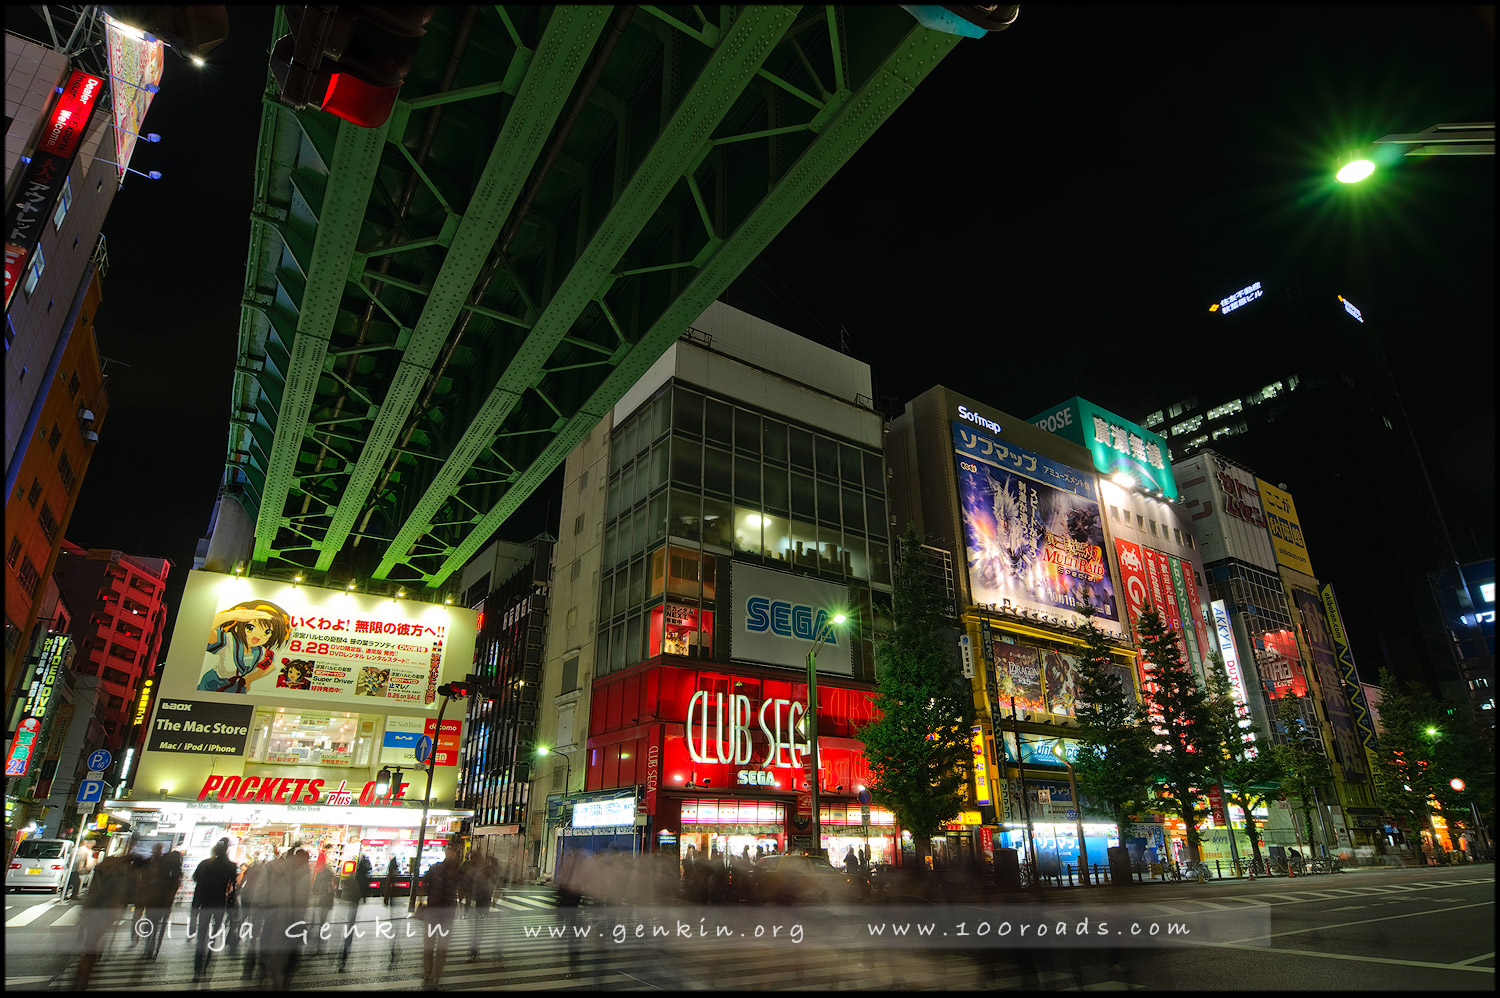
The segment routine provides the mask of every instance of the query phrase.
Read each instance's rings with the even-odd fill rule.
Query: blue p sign
[[[92,804],[101,802],[103,797],[104,783],[99,780],[83,780],[80,784],[76,799],[77,803]]]
[[[88,758],[88,769],[92,772],[102,772],[109,766],[112,760],[112,755],[107,749],[100,749],[93,752]]]

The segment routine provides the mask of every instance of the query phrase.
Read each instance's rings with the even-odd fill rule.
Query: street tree
[[[1136,623],[1141,653],[1147,665],[1143,699],[1146,709],[1158,796],[1164,798],[1185,824],[1189,863],[1199,863],[1201,837],[1198,828],[1198,795],[1213,781],[1216,743],[1207,708],[1207,694],[1189,663],[1184,659],[1177,631],[1167,625],[1158,611],[1150,607],[1141,613]]]
[[[1075,711],[1078,728],[1079,749],[1073,765],[1079,785],[1086,787],[1089,798],[1111,812],[1123,842],[1131,816],[1148,805],[1150,799],[1152,760],[1149,745],[1150,735],[1128,669],[1115,665],[1108,637],[1094,620],[1098,610],[1088,599],[1079,611],[1085,619],[1078,632],[1085,643],[1077,662],[1078,686]]]
[[[1318,841],[1311,815],[1320,789],[1325,791],[1332,778],[1332,771],[1316,724],[1307,722],[1304,712],[1313,710],[1312,702],[1302,697],[1288,695],[1281,698],[1277,716],[1282,726],[1283,740],[1272,749],[1282,770],[1281,784],[1283,793],[1296,800],[1310,844]]]
[[[953,625],[945,596],[928,567],[915,526],[910,523],[902,541],[893,584],[891,630],[876,650],[875,720],[858,731],[873,778],[870,788],[873,801],[890,809],[902,826],[911,832],[917,854],[917,870],[924,870],[931,851],[931,836],[963,808],[972,759],[971,732],[975,711],[969,682],[963,675],[961,666],[949,653],[947,635]]]
[[[1209,719],[1220,749],[1216,754],[1219,761],[1218,776],[1225,800],[1240,807],[1244,817],[1244,830],[1252,851],[1252,863],[1261,863],[1260,838],[1254,811],[1264,804],[1280,790],[1281,767],[1262,732],[1250,717],[1249,710],[1238,703],[1226,674],[1221,654],[1216,650],[1210,650],[1207,682]]]

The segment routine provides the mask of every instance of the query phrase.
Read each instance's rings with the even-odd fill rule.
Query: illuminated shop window
[[[257,712],[247,753],[247,761],[272,765],[333,766],[346,768],[369,765],[372,739],[360,736],[360,715],[345,712],[262,710]],[[303,680],[292,670],[285,676],[278,676],[278,682],[284,679],[292,685]]]
[[[713,611],[668,602],[664,607],[655,607],[650,612],[650,655],[665,654],[699,658],[713,658]]]

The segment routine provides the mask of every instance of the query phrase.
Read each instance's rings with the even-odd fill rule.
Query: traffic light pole
[[[423,803],[422,816],[416,848],[416,857],[412,869],[408,912],[412,913],[416,909],[418,894],[418,887],[421,875],[421,857],[425,844],[425,839],[431,796],[433,779],[437,758],[437,744],[441,736],[443,716],[449,701],[448,693],[444,691],[440,705],[434,737],[434,746],[427,768],[427,784]]]

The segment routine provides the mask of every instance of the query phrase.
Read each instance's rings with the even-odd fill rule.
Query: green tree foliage
[[[1109,810],[1124,841],[1131,815],[1145,806],[1150,798],[1152,762],[1149,745],[1150,731],[1142,724],[1144,718],[1128,673],[1115,665],[1107,637],[1095,622],[1096,608],[1088,600],[1080,610],[1085,620],[1079,631],[1085,646],[1079,655],[1076,713],[1080,746],[1073,766],[1084,795]]]
[[[1494,806],[1494,754],[1493,733],[1479,725],[1466,705],[1441,705],[1418,683],[1402,687],[1388,670],[1382,670],[1378,679],[1383,691],[1380,710],[1382,728],[1376,760],[1376,781],[1381,805],[1413,835],[1424,830],[1436,840],[1429,800],[1439,801],[1449,827],[1472,825],[1470,804],[1477,805],[1483,814],[1492,815]],[[1455,790],[1449,782],[1456,777],[1465,782],[1463,791]]]
[[[1143,692],[1159,795],[1167,800],[1172,811],[1182,819],[1186,829],[1189,862],[1199,861],[1198,797],[1212,782],[1218,744],[1208,716],[1207,695],[1190,665],[1184,660],[1176,629],[1170,628],[1154,608],[1147,608],[1136,621],[1142,656],[1147,663],[1148,684]]]
[[[971,731],[975,713],[969,682],[947,651],[946,633],[951,626],[944,595],[925,566],[926,557],[914,525],[908,525],[895,573],[891,632],[876,650],[877,673],[876,696],[877,719],[858,731],[874,780],[870,788],[873,801],[892,810],[900,824],[912,834],[921,870],[930,851],[931,836],[963,808],[972,758]]]
[[[1264,734],[1249,718],[1248,707],[1242,714],[1224,669],[1222,656],[1215,650],[1211,652],[1207,679],[1209,722],[1218,744],[1218,777],[1227,801],[1240,807],[1244,816],[1244,829],[1252,850],[1252,861],[1261,861],[1258,828],[1253,812],[1280,790],[1281,767]]]
[[[1303,719],[1304,697],[1283,696],[1278,709],[1278,719],[1283,725],[1283,740],[1273,750],[1282,770],[1282,790],[1290,797],[1298,801],[1308,839],[1318,841],[1318,827],[1312,823],[1312,810],[1319,791],[1325,791],[1333,776],[1318,728]]]

